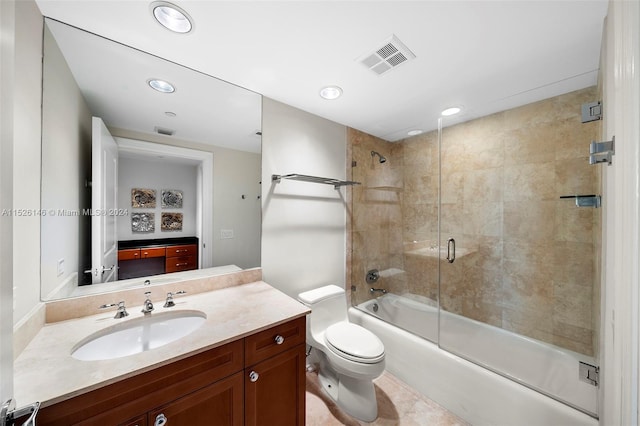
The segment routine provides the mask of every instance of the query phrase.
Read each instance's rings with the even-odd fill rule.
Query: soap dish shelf
[[[343,186],[348,186],[357,185],[361,182],[338,180],[338,179],[296,174],[278,175],[274,174],[272,177],[272,182],[280,183],[282,179],[294,180],[308,182],[323,184],[333,185],[334,189],[338,189]]]

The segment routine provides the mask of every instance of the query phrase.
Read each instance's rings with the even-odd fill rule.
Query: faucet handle
[[[188,292],[181,290],[175,293],[169,292],[168,291],[166,301],[163,307],[167,308],[175,306],[175,301],[174,303],[173,296],[175,296],[185,294]]]
[[[99,306],[99,309],[104,309],[116,306],[118,308],[114,317],[115,319],[119,319],[125,317],[129,315],[125,307],[125,302],[123,301],[118,302],[120,303],[114,304],[116,303],[106,304]]]

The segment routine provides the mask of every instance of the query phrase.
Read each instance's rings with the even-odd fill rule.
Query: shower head
[[[375,151],[371,151],[371,155],[373,158],[376,154],[379,158],[379,163],[385,163],[387,161],[386,158],[379,153]]]

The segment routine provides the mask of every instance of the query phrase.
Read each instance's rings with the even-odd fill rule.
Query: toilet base
[[[362,421],[371,422],[375,420],[378,416],[377,403],[374,385],[371,380],[356,379],[336,373],[325,366],[321,366],[318,373],[320,383],[325,391],[336,404],[346,413]]]

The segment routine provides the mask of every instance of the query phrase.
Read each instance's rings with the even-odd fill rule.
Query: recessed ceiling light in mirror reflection
[[[152,12],[156,20],[164,27],[174,32],[181,33],[181,34],[188,33],[193,30],[193,22],[189,15],[182,9],[170,3],[160,1],[151,3]]]
[[[336,86],[325,86],[327,87],[323,87],[320,91],[320,96],[324,99],[329,100],[333,100],[339,98],[342,94],[342,90],[340,87]]]
[[[415,136],[420,134],[423,133],[423,130],[417,129],[413,130],[411,130],[407,132],[408,136]]]
[[[155,90],[162,93],[171,93],[175,92],[175,87],[170,83],[166,81],[157,79],[150,79],[147,81],[150,87],[151,87]]]
[[[457,114],[461,112],[461,108],[459,107],[451,107],[442,111],[441,114],[443,116],[451,116]]]

